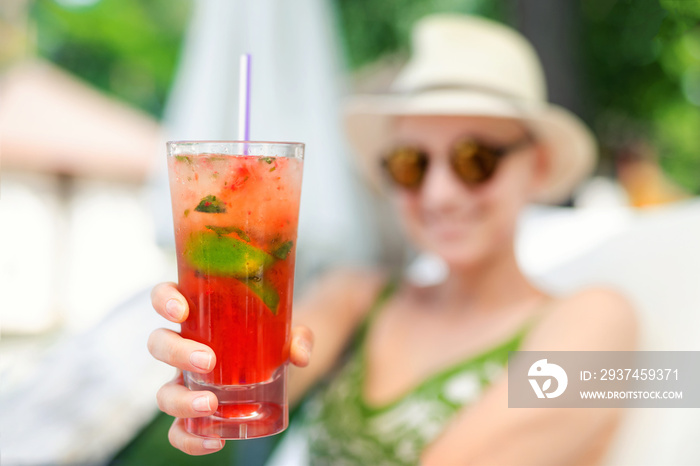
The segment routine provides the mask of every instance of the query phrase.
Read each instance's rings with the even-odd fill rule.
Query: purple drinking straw
[[[250,136],[250,94],[251,58],[251,54],[241,54],[239,64],[239,90],[238,139],[242,141],[248,141]]]

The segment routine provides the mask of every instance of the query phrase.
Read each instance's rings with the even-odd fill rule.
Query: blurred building
[[[153,244],[153,228],[139,197],[142,184],[154,163],[160,128],[152,118],[100,93],[87,84],[46,62],[29,59],[6,69],[0,77],[0,152],[2,156],[2,216],[6,226],[0,233],[2,289],[0,294],[3,332],[37,332],[61,323],[77,328],[84,328],[125,297],[123,293],[134,292],[156,276],[152,260],[156,250],[144,255],[149,239]]]

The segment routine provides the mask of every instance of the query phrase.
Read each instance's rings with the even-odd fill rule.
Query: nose
[[[473,195],[460,179],[454,173],[447,161],[437,161],[431,164],[425,175],[421,189],[421,202],[424,208],[430,211],[439,212],[444,212],[452,210],[459,207],[464,208],[465,203],[474,202]]]

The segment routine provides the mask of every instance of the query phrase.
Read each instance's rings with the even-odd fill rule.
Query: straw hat
[[[345,125],[349,140],[359,154],[362,168],[373,184],[381,185],[378,157],[392,145],[392,126],[396,115],[461,115],[514,118],[523,121],[531,130],[539,142],[546,146],[549,165],[548,178],[534,200],[553,204],[564,200],[578,183],[593,170],[596,148],[593,135],[577,117],[565,109],[549,104],[546,99],[546,87],[542,67],[532,45],[517,32],[503,25],[477,17],[442,14],[423,18],[413,30],[413,56],[394,81],[388,95],[356,96],[349,101],[345,109]]]

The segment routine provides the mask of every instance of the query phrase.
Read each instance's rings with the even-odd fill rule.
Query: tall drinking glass
[[[182,326],[181,336],[209,345],[216,354],[216,365],[209,374],[184,372],[184,385],[193,390],[211,390],[219,400],[218,410],[209,417],[186,419],[186,429],[195,435],[228,439],[242,439],[260,437],[282,432],[288,425],[286,383],[290,341],[295,253],[304,150],[304,144],[298,143],[236,141],[181,141],[167,143],[169,177],[174,220],[179,286],[189,305],[189,316]]]

